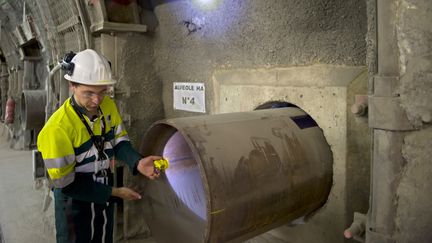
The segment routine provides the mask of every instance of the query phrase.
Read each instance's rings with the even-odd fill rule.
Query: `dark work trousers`
[[[113,214],[114,210],[113,203],[100,204],[92,203],[85,202],[76,200],[72,200],[72,209],[73,221],[75,228],[76,241],[74,242],[81,243],[89,242],[100,243],[113,243]]]
[[[108,202],[104,204],[100,204],[75,200],[63,194],[60,189],[54,189],[55,205],[55,214],[56,236],[57,243],[91,243],[113,243],[113,229],[114,207],[114,203]]]

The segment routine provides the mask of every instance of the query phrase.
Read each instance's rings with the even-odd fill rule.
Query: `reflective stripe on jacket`
[[[53,182],[54,186],[58,188],[63,188],[73,182],[75,177],[75,173],[95,173],[100,170],[109,168],[109,163],[102,164],[96,163],[98,156],[98,152],[85,126],[78,116],[70,103],[70,97],[64,103],[50,118],[41,131],[38,136],[37,143],[38,149],[42,154],[49,176]],[[115,147],[123,141],[130,142],[114,101],[110,97],[106,96],[100,105],[106,123],[104,145],[104,153],[109,156],[109,162],[114,154]],[[102,127],[101,116],[92,122],[85,116],[84,117],[92,129],[94,135],[101,135]]]

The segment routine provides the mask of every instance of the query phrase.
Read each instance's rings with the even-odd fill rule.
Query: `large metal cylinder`
[[[152,125],[142,140],[141,151],[143,155],[157,154],[162,155],[170,161],[170,166],[158,180],[148,182],[145,193],[146,210],[144,215],[157,242],[161,243],[176,242],[214,242],[214,243],[243,241],[315,211],[325,204],[332,185],[332,154],[321,130],[312,118],[298,108],[291,107],[248,112],[212,115],[162,120]]]
[[[46,94],[46,90],[23,90],[21,98],[21,111],[22,125],[23,129],[27,130],[36,129],[41,129],[45,122],[45,116]]]

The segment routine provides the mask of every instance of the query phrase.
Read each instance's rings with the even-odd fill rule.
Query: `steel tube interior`
[[[163,120],[156,123],[148,130],[142,141],[141,153],[145,155],[154,154],[162,155],[170,160],[170,166],[159,180],[151,181],[147,184],[146,210],[144,215],[157,242],[235,242],[242,241],[316,211],[326,202],[332,183],[332,154],[321,130],[312,118],[298,108],[290,107],[257,111],[182,118]]]

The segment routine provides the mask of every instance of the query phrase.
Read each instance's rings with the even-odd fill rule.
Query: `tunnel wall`
[[[430,227],[432,216],[432,210],[431,195],[428,191],[432,183],[429,175],[432,170],[430,159],[432,151],[426,148],[431,147],[431,122],[432,102],[430,94],[432,89],[431,80],[431,46],[432,41],[431,36],[432,30],[428,24],[432,19],[432,5],[430,1],[424,0],[406,1],[402,0],[372,1],[368,4],[377,6],[376,20],[378,29],[377,42],[378,59],[373,74],[373,81],[370,86],[372,93],[370,99],[371,109],[369,113],[369,120],[370,126],[373,130],[374,144],[373,150],[371,190],[371,202],[366,235],[366,243],[385,242],[432,242]]]
[[[430,1],[422,0],[410,1],[401,1],[397,12],[398,20],[397,26],[398,32],[397,36],[399,45],[401,78],[401,106],[406,110],[408,119],[417,129],[405,136],[401,151],[406,163],[402,171],[403,177],[397,190],[398,204],[396,223],[398,230],[395,238],[402,242],[425,242],[432,241],[432,234],[429,227],[432,223],[432,204],[431,195],[427,192],[432,185],[432,181],[429,176],[432,171],[430,160],[432,153],[430,147],[432,143],[432,131],[431,127],[432,117],[432,99],[431,95],[432,89],[432,29],[427,23],[432,22],[432,5]],[[412,207],[415,200],[416,207]]]
[[[225,102],[225,108],[220,104],[221,88],[213,86],[221,82],[220,72],[234,76],[248,72],[274,73],[277,68],[287,69],[298,67],[314,68],[316,64],[327,65],[325,69],[330,70],[337,66],[357,67],[367,65],[369,73],[369,91],[379,84],[372,79],[377,70],[377,55],[383,60],[388,57],[376,51],[376,0],[358,1],[354,0],[310,1],[289,0],[263,1],[258,0],[242,1],[217,1],[216,8],[204,11],[196,5],[197,1],[150,0],[157,18],[150,33],[143,38],[133,34],[115,35],[113,47],[117,46],[119,67],[120,90],[141,97],[137,99],[121,94],[116,97],[122,113],[130,115],[129,131],[133,140],[153,121],[163,116],[172,117],[190,116],[197,114],[173,109],[172,82],[204,82],[207,90],[207,113],[212,114],[232,110],[249,110],[266,101],[276,99],[294,103],[303,102],[295,96],[301,94],[284,78],[272,84],[269,78],[254,74],[255,81],[243,80],[252,76],[243,76],[238,90],[228,91],[236,83],[229,83],[226,94],[246,100],[250,99],[250,93],[239,92],[250,84],[266,86],[254,102],[238,105],[232,99]],[[387,160],[390,166],[393,159],[386,154],[396,154],[404,166],[395,174],[400,178],[395,191],[389,192],[391,205],[396,205],[396,218],[389,218],[398,228],[390,235],[404,242],[428,241],[431,235],[425,234],[431,218],[428,173],[431,169],[429,160],[431,109],[430,61],[431,45],[430,14],[431,4],[429,0],[379,1],[388,7],[393,19],[389,34],[385,36],[398,56],[393,60],[398,75],[393,75],[399,83],[381,83],[385,89],[400,98],[396,108],[402,107],[405,111],[403,119],[409,122],[412,130],[396,138],[386,133],[399,128],[376,132],[376,140],[390,145],[388,150],[373,149],[380,162]],[[347,122],[347,149],[333,148],[335,152],[342,155],[346,153],[347,169],[339,181],[346,179],[347,194],[334,194],[350,203],[344,204],[348,211],[364,210],[366,190],[355,185],[366,184],[368,150],[368,136],[360,137],[368,132],[363,119],[346,112],[350,106],[354,95],[364,91],[364,81],[347,82],[337,90],[347,94],[345,119],[329,119],[330,123],[345,131],[340,121]],[[61,58],[65,51],[71,49],[75,51],[84,48],[84,34],[80,22],[73,23],[74,30],[57,39],[57,26],[67,27],[78,15],[72,1],[44,1],[27,2],[27,13],[31,13],[39,30],[38,40],[43,46],[40,73],[47,75],[45,65],[50,66]],[[1,0],[2,37],[1,48],[9,68],[21,65],[20,54],[15,39],[10,34],[22,19],[24,1],[20,0]],[[294,235],[275,233],[283,241],[293,241],[304,234]],[[93,35],[93,47],[103,50],[101,36]],[[20,130],[21,124],[17,123],[12,128],[16,137],[26,137]],[[131,236],[145,231],[145,227],[138,226],[130,230]],[[138,108],[135,103],[150,102],[151,106]],[[391,110],[389,104],[379,103],[381,110]],[[321,225],[302,227],[313,232]],[[336,234],[326,229],[317,236]],[[322,88],[310,88],[309,95]],[[304,108],[314,112],[315,107]],[[323,126],[324,132],[329,134],[329,130]],[[2,87],[2,96],[7,92]],[[363,169],[355,170],[359,164]],[[412,207],[413,199],[418,203]],[[369,22],[366,26],[366,14]],[[344,169],[338,165],[337,170]],[[341,217],[352,217],[347,214]],[[289,89],[291,93],[282,90]]]
[[[160,1],[163,3],[155,6],[155,12],[159,22],[158,28],[155,34],[155,66],[164,83],[163,90],[164,109],[167,118],[198,115],[195,113],[173,109],[173,82],[203,82],[206,88],[206,113],[213,114],[240,111],[249,111],[268,101],[285,101],[299,106],[317,120],[331,146],[335,160],[334,169],[334,185],[327,205],[307,224],[291,227],[285,226],[249,241],[260,242],[271,239],[283,242],[344,242],[342,231],[351,223],[353,211],[367,212],[368,194],[369,153],[370,139],[366,120],[351,115],[349,108],[357,94],[366,95],[367,75],[364,68],[366,61],[366,3],[362,1],[329,1],[325,2],[297,1],[247,1],[235,2],[219,1],[213,10],[204,10],[192,1]],[[348,134],[361,133],[365,131],[364,136],[347,139]]]
[[[204,10],[192,1],[167,1],[155,6],[155,11],[159,24],[155,37],[155,66],[164,84],[163,98],[167,117],[192,115],[190,113],[172,109],[172,82],[205,82],[207,90],[212,90],[211,77],[214,72],[220,70],[242,68],[249,69],[327,64],[357,66],[365,66],[366,47],[365,43],[366,27],[366,3],[362,1],[297,1],[293,0],[265,1],[254,0],[237,2],[227,1],[214,1],[218,3],[213,10]],[[214,100],[210,92],[207,101],[208,113],[216,113],[211,105]],[[262,80],[262,84],[266,84],[268,80]]]
[[[217,5],[212,9],[204,10],[197,5],[197,1],[170,1],[151,1],[157,21],[154,31],[143,35],[132,33],[106,33],[108,34],[91,33],[94,48],[101,51],[110,58],[117,58],[116,75],[118,81],[116,99],[133,141],[136,145],[139,134],[143,132],[151,122],[164,116],[169,117],[193,116],[198,114],[173,109],[172,82],[204,82],[206,87],[206,113],[211,114],[232,111],[250,111],[261,103],[271,100],[280,100],[295,103],[301,101],[295,96],[301,93],[287,92],[297,85],[285,77],[274,81],[267,77],[255,74],[250,77],[246,76],[234,81],[240,82],[239,92],[251,83],[258,87],[265,86],[266,92],[259,93],[254,102],[247,102],[251,97],[249,93],[227,91],[228,95],[236,96],[245,102],[240,104],[230,99],[222,105],[219,101],[222,96],[218,84],[222,79],[217,74],[226,71],[234,76],[245,72],[259,72],[291,75],[297,73],[297,69],[303,67],[307,70],[323,69],[325,75],[339,66],[349,73],[348,78],[329,82],[323,86],[307,86],[305,82],[308,76],[298,79],[306,97],[313,100],[312,105],[322,101],[332,104],[326,97],[333,94],[332,90],[337,90],[335,101],[342,101],[335,107],[342,109],[339,118],[331,117],[332,112],[316,119],[329,121],[323,124],[324,134],[343,138],[337,146],[332,145],[332,150],[337,154],[339,163],[347,156],[346,131],[347,102],[352,98],[346,94],[351,81],[356,80],[364,84],[364,79],[355,79],[365,64],[366,50],[365,42],[366,28],[366,2],[353,0],[313,1],[284,0],[270,1],[251,0],[247,1],[216,1]],[[329,226],[324,223],[304,225],[301,231],[294,228],[288,232],[274,233],[279,240],[287,242],[298,242],[301,237],[311,235],[318,237],[326,236],[329,242],[342,242],[342,236],[337,233],[349,222],[350,213],[329,214],[337,217],[336,226]],[[54,50],[44,49],[55,58],[48,63],[53,63],[62,56],[60,52],[67,48],[77,51],[85,46],[80,22],[74,27],[80,30],[75,33],[67,33],[66,38],[43,41],[46,47],[53,46]],[[124,229],[128,238],[142,234],[149,236],[144,221],[133,216],[143,208],[138,202],[127,203]],[[46,23],[51,29],[60,24],[66,24],[68,17],[77,15],[75,8],[70,8],[73,14],[61,14],[60,9],[53,10],[64,22],[50,22],[48,16],[38,24]],[[347,206],[345,199],[346,194],[342,193],[345,183],[341,183],[332,192],[343,212]],[[342,176],[336,181],[341,182],[345,181],[345,167],[338,165],[333,169]],[[325,107],[312,107],[299,103],[306,110],[325,112]],[[328,131],[326,125],[332,126],[333,131],[341,130],[340,136]],[[126,183],[140,188],[143,186],[127,178]],[[358,157],[354,157],[352,163],[354,169],[358,164]],[[362,210],[367,199],[362,198],[359,202]],[[44,3],[66,3],[62,1],[40,1]],[[19,56],[15,53],[10,56],[18,61]],[[21,11],[22,1],[15,1],[21,4],[15,11]],[[365,182],[364,176],[359,182]],[[115,55],[108,55],[114,51]]]

